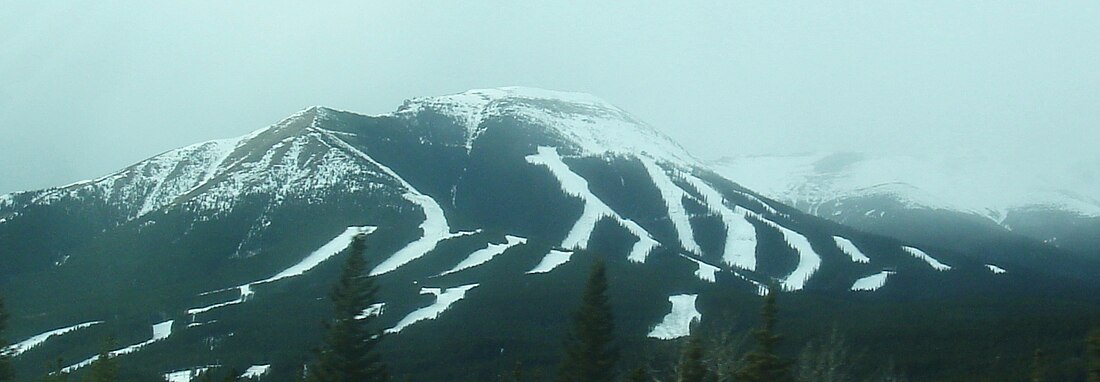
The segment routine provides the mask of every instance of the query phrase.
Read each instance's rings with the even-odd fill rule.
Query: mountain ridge
[[[546,363],[559,346],[552,334],[566,326],[568,309],[589,264],[600,253],[614,278],[622,340],[638,346],[681,337],[692,331],[692,316],[708,324],[728,310],[752,305],[772,282],[799,303],[791,308],[808,315],[890,311],[893,301],[913,301],[916,311],[937,312],[945,302],[981,295],[1010,310],[1018,306],[1011,298],[1066,289],[1072,302],[1083,283],[1059,279],[1061,270],[1039,268],[1033,264],[1062,257],[1043,248],[1018,250],[993,261],[964,252],[874,235],[820,219],[764,197],[680,156],[678,145],[651,152],[637,148],[665,143],[638,125],[599,117],[578,121],[577,110],[561,111],[561,105],[521,101],[488,114],[471,131],[468,119],[425,106],[372,116],[312,106],[255,132],[201,150],[171,151],[118,172],[120,178],[79,185],[44,204],[22,203],[36,199],[34,192],[7,197],[0,210],[0,238],[4,263],[0,283],[15,310],[12,328],[22,338],[83,322],[104,322],[50,338],[19,357],[21,368],[33,370],[54,355],[80,360],[97,351],[94,336],[117,331],[141,349],[128,354],[152,373],[168,373],[219,360],[237,366],[271,365],[274,380],[289,379],[319,328],[302,322],[320,322],[325,311],[323,298],[347,240],[357,232],[366,233],[373,273],[381,286],[377,320],[393,333],[385,350],[397,369],[433,380],[467,363],[487,378],[502,347],[531,357],[532,362]],[[638,131],[631,145],[607,146],[584,138],[607,131]],[[816,306],[819,299],[861,307],[851,312]],[[447,365],[436,374],[421,363]]]

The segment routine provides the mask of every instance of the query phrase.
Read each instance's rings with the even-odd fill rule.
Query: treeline
[[[834,330],[822,339],[809,342],[793,357],[781,355],[780,344],[784,341],[779,324],[778,287],[772,286],[763,300],[758,326],[747,335],[737,335],[712,325],[707,329],[695,324],[690,336],[679,341],[674,360],[629,361],[620,358],[621,350],[617,346],[606,266],[598,259],[592,267],[569,330],[564,339],[564,350],[556,370],[530,372],[518,363],[510,370],[501,370],[497,377],[500,382],[528,382],[552,380],[562,382],[652,381],[657,382],[763,382],[908,381],[892,361],[873,369],[855,367],[864,361],[861,354],[851,348],[839,330]],[[375,302],[378,288],[367,272],[366,249],[363,235],[352,240],[341,275],[328,295],[333,307],[332,317],[324,324],[325,331],[320,347],[314,351],[314,361],[301,367],[295,378],[306,382],[371,382],[392,380],[391,376],[376,347],[386,337],[368,308]],[[119,382],[121,364],[109,352],[116,344],[108,338],[104,343],[98,358],[90,365],[79,380],[61,371],[61,360],[49,368],[55,372],[37,377],[41,382]],[[12,363],[12,352],[4,336],[8,317],[0,295],[0,382],[16,381]],[[1087,382],[1100,382],[1100,330],[1087,337]],[[196,373],[192,380],[205,382],[224,381],[248,381],[235,369],[215,368]],[[1051,380],[1047,373],[1048,356],[1036,349],[1028,381],[1039,382]]]

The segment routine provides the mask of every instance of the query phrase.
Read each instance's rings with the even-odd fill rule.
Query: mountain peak
[[[465,135],[468,149],[488,127],[482,123],[493,118],[508,117],[523,121],[528,125],[539,128],[580,155],[645,155],[657,160],[685,166],[699,165],[699,161],[669,137],[614,105],[590,94],[549,90],[528,87],[511,86],[487,89],[476,89],[450,95],[416,98],[406,101],[393,115],[400,117],[412,118],[425,111],[437,113],[451,118],[466,129]]]

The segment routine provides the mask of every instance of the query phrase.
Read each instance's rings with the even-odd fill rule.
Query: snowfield
[[[612,154],[631,156],[643,153],[655,159],[683,166],[692,166],[701,163],[677,143],[662,133],[602,99],[588,94],[556,91],[523,87],[503,87],[490,89],[477,89],[451,95],[411,99],[392,115],[412,119],[422,110],[429,109],[451,117],[466,126],[466,148],[472,147],[485,128],[480,123],[488,118],[506,116],[522,120],[545,131],[582,155],[593,156]]]
[[[700,193],[707,208],[720,216],[726,229],[726,240],[722,260],[728,265],[747,270],[756,270],[756,229],[747,219],[749,211],[737,205],[732,208],[726,206],[725,199],[718,191],[700,179],[693,176],[688,176],[684,178]]]
[[[690,335],[690,329],[693,323],[700,321],[702,316],[696,308],[696,302],[698,295],[694,294],[683,294],[671,296],[668,299],[672,305],[671,310],[646,336],[664,340],[669,340],[684,337]]]
[[[822,261],[820,255],[816,253],[808,239],[803,235],[790,229],[784,227],[759,215],[755,215],[757,219],[781,232],[787,243],[795,249],[799,256],[799,261],[796,269],[786,276],[780,279],[780,285],[786,291],[794,291],[803,289],[805,285],[816,272],[820,266]]]
[[[128,354],[136,352],[153,343],[169,338],[172,333],[172,326],[174,321],[170,320],[153,325],[152,329],[153,335],[151,339],[144,342],[122,348],[108,353],[110,357],[115,357],[121,355]],[[98,354],[81,362],[66,367],[61,370],[62,373],[71,373],[71,372],[87,366],[99,359]]]
[[[429,320],[436,319],[452,305],[465,297],[466,293],[470,290],[477,287],[480,284],[470,284],[445,289],[437,288],[423,288],[420,294],[432,294],[436,296],[436,301],[432,304],[428,306],[417,310],[409,314],[401,320],[392,328],[386,330],[385,333],[398,333],[413,324],[425,320]]]
[[[573,253],[569,251],[554,250],[550,250],[548,254],[531,270],[527,272],[527,274],[546,273],[569,261]]]
[[[846,254],[850,256],[853,262],[858,263],[863,263],[865,264],[870,262],[870,258],[865,255],[851,240],[838,236],[834,236],[833,238],[838,247]]]
[[[653,160],[644,156],[637,157],[646,169],[655,185],[660,192],[665,203],[668,215],[672,222],[679,238],[680,245],[686,250],[697,255],[701,255],[702,251],[695,239],[689,216],[683,204],[684,199],[688,197],[687,193],[676,185],[661,167]]]
[[[944,264],[940,262],[923,251],[914,247],[904,246],[903,249],[906,252],[930,265],[934,269],[940,271],[947,271],[952,269],[952,267],[948,265]]]
[[[474,252],[453,268],[440,274],[441,276],[457,272],[483,264],[491,260],[498,255],[503,253],[514,246],[527,243],[527,239],[509,235],[506,235],[506,244],[489,244],[487,247]]]
[[[887,280],[888,276],[895,273],[890,271],[882,271],[882,272],[856,280],[851,287],[850,290],[855,291],[874,291],[884,286]]]
[[[638,238],[631,251],[628,260],[638,263],[643,263],[651,251],[657,248],[659,244],[649,233],[636,223],[621,217],[590,191],[587,181],[582,177],[570,170],[568,166],[564,163],[556,148],[550,147],[538,147],[538,154],[528,155],[526,159],[529,163],[546,167],[559,182],[563,192],[570,196],[580,198],[584,204],[583,213],[561,244],[561,248],[572,249],[586,249],[596,224],[604,218],[611,218],[626,228]]]
[[[59,336],[95,325],[103,323],[103,321],[93,321],[53,330],[33,336],[25,340],[7,347],[2,350],[10,352],[10,356],[17,356],[40,345],[49,339],[55,336]]]

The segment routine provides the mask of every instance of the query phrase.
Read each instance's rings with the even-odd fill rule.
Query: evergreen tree
[[[1030,378],[1030,382],[1043,382],[1047,381],[1046,358],[1044,353],[1041,348],[1034,351],[1033,358],[1032,373]]]
[[[57,358],[52,364],[48,364],[47,370],[56,370],[55,372],[49,373],[41,377],[40,381],[45,382],[69,382],[69,374],[60,371],[63,369],[63,361],[61,358]]]
[[[8,345],[4,338],[4,333],[6,330],[8,315],[4,306],[3,297],[0,295],[0,381],[13,381],[15,380],[13,367],[11,361],[11,351],[7,350]]]
[[[704,350],[698,333],[689,337],[685,344],[677,370],[677,382],[702,382],[707,377],[708,371],[704,363]]]
[[[241,373],[240,372],[237,368],[233,367],[235,368],[230,368],[230,369],[227,375],[223,378],[223,382],[236,382],[242,379],[240,377]]]
[[[334,318],[325,324],[326,331],[323,346],[318,352],[318,362],[308,370],[308,380],[322,382],[368,382],[388,380],[388,372],[380,357],[375,350],[384,333],[372,325],[375,317],[362,314],[376,299],[377,288],[367,273],[364,235],[357,235],[352,241],[347,259],[341,275],[330,295],[334,308]]]
[[[1100,382],[1100,330],[1095,330],[1088,339],[1088,382]]]
[[[776,348],[782,337],[775,333],[778,311],[776,302],[777,286],[773,285],[765,297],[761,313],[761,327],[753,331],[753,336],[757,344],[757,348],[745,356],[745,365],[735,373],[736,380],[740,382],[786,382],[794,380],[790,371],[791,362],[780,357],[776,353]]]
[[[118,379],[119,366],[116,357],[112,357],[110,353],[115,345],[115,341],[111,337],[107,337],[104,341],[97,359],[90,365],[88,374],[86,377],[89,382],[116,382]]]
[[[574,317],[573,328],[566,342],[565,356],[559,370],[559,380],[566,382],[599,382],[612,381],[614,377],[614,369],[617,358],[617,349],[613,346],[614,330],[612,311],[607,294],[608,286],[605,263],[598,259],[594,264],[584,290],[581,304]]]
[[[627,379],[629,382],[646,382],[650,381],[649,376],[644,366],[639,366],[635,368],[630,374]]]

